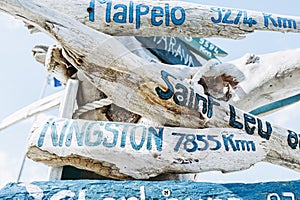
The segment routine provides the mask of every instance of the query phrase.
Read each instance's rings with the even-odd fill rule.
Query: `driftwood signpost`
[[[250,184],[226,184],[204,183],[200,183],[188,181],[169,181],[159,182],[137,181],[129,181],[125,182],[121,181],[107,181],[79,180],[75,181],[36,182],[24,184],[25,183],[13,183],[9,184],[0,191],[0,198],[17,199],[61,199],[65,198],[82,200],[89,199],[118,200],[145,200],[152,199],[175,200],[246,200],[250,199],[261,200],[277,200],[281,199],[294,200],[299,198],[300,194],[298,189],[300,184],[299,181],[289,182],[266,183]]]
[[[300,169],[299,135],[293,131],[275,125],[249,113],[259,107],[279,101],[288,96],[293,99],[299,92],[300,68],[300,49],[285,51],[287,56],[281,57],[282,52],[257,56],[248,55],[232,62],[221,64],[215,59],[203,64],[194,53],[198,52],[206,54],[205,59],[226,56],[226,52],[204,39],[190,39],[185,36],[202,37],[220,37],[240,39],[246,34],[258,30],[289,32],[299,33],[300,18],[266,13],[208,6],[183,2],[167,1],[145,1],[93,0],[89,2],[80,0],[65,1],[49,0],[1,0],[0,10],[20,18],[27,23],[31,31],[44,31],[55,39],[60,44],[47,47],[37,46],[34,50],[34,55],[37,60],[45,65],[48,71],[64,84],[72,79],[80,80],[78,93],[64,94],[72,98],[72,102],[65,102],[69,107],[65,110],[61,110],[60,118],[51,117],[37,120],[29,136],[27,156],[35,161],[42,162],[53,167],[68,165],[81,169],[91,171],[103,177],[122,180],[147,179],[168,174],[196,173],[213,170],[228,172],[246,169],[258,162],[264,161],[298,170]],[[264,184],[250,185],[221,185],[184,182],[180,183],[172,182],[159,183],[151,182],[132,182],[78,181],[72,186],[72,182],[64,182],[68,188],[53,193],[50,189],[63,187],[60,182],[49,182],[47,190],[42,183],[24,184],[9,184],[1,193],[8,197],[7,190],[21,191],[11,197],[26,197],[58,199],[68,197],[81,199],[90,198],[117,199],[238,199],[244,198],[261,199],[287,198],[295,199],[298,195],[294,189],[299,183],[272,183],[266,184],[268,188],[277,187],[282,188],[277,190],[259,190],[257,194],[243,192],[242,187],[262,187]],[[31,115],[58,105],[52,97],[26,109],[33,109]],[[16,122],[25,110],[3,122],[3,127]],[[112,183],[118,192],[108,194]],[[180,189],[183,185],[194,194],[185,193]],[[99,197],[93,192],[101,187],[103,192]],[[136,38],[112,37],[121,35],[137,36]],[[136,185],[137,191],[124,189]],[[87,190],[91,185],[95,185],[95,189]],[[163,180],[172,179],[165,176]],[[152,192],[158,188],[159,193]],[[66,119],[71,117],[80,119]]]

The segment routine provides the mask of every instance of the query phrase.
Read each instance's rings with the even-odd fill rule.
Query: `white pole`
[[[79,81],[74,79],[69,79],[66,86],[64,96],[60,105],[58,117],[63,118],[70,118],[71,120],[75,106],[76,101],[76,97],[79,84]],[[49,169],[48,176],[48,180],[59,180],[61,179],[63,167],[52,167]]]

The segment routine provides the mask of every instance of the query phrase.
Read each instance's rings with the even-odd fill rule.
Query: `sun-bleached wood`
[[[63,47],[63,57],[74,66],[83,73],[92,84],[107,95],[115,104],[147,118],[154,119],[160,124],[165,125],[177,126],[195,128],[208,128],[212,127],[229,128],[234,126],[230,122],[230,116],[235,115],[235,120],[240,121],[242,125],[246,113],[235,108],[235,114],[232,113],[232,107],[225,103],[220,101],[210,99],[200,91],[195,94],[186,77],[190,78],[196,73],[195,69],[187,69],[181,66],[172,67],[158,63],[150,63],[141,58],[134,55],[118,41],[114,38],[89,28],[81,23],[49,8],[35,4],[32,0],[25,1],[5,0],[0,3],[0,9],[5,11],[35,25],[55,38]],[[273,145],[278,147],[277,152],[274,150],[269,156],[268,161],[274,163],[287,166],[291,168],[297,168],[299,163],[288,160],[289,156],[296,153],[297,149],[280,150],[280,147],[286,145],[289,132],[285,129],[272,125],[272,133],[270,141],[280,145]],[[174,98],[174,88],[178,86],[182,89],[185,88],[191,100],[193,95],[198,95],[208,102],[201,107],[180,105]],[[158,93],[158,89],[163,93],[167,93],[171,91],[171,98],[163,97]],[[211,116],[203,108],[209,106],[206,104],[210,104]],[[242,126],[242,133],[246,134],[245,127]],[[259,127],[253,134],[257,137]],[[260,120],[253,116],[255,120],[255,125]],[[166,83],[166,77],[168,80],[168,86]],[[265,121],[260,122],[264,125]]]
[[[300,156],[288,144],[286,136],[277,132],[273,133],[269,140],[265,140],[258,135],[246,135],[242,130],[221,128],[197,129],[191,129],[175,127],[158,127],[124,123],[76,120],[48,117],[50,118],[41,118],[33,125],[31,134],[29,136],[27,156],[36,161],[52,166],[72,165],[78,168],[92,171],[106,177],[120,179],[147,179],[161,174],[170,173],[196,173],[215,170],[214,171],[230,172],[246,169],[252,166],[256,163],[264,161],[269,162],[300,171]]]
[[[206,37],[220,37],[236,39],[241,39],[247,34],[254,32],[256,30],[270,31],[287,32],[299,32],[300,28],[300,18],[297,16],[288,16],[273,14],[271,13],[230,8],[225,8],[181,1],[163,1],[141,0],[122,0],[102,1],[112,3],[109,14],[107,11],[106,3],[101,4],[95,0],[95,21],[91,23],[87,9],[89,6],[89,1],[75,0],[68,0],[64,1],[54,0],[45,0],[41,1],[35,0],[31,0],[32,4],[39,5],[52,8],[101,32],[112,35],[121,35],[160,36],[183,36]],[[169,4],[169,9],[180,6],[185,12],[185,19],[184,23],[180,25],[176,25],[171,22],[169,26],[166,25],[164,18],[166,14],[164,13],[163,17],[157,17],[156,21],[164,20],[162,25],[158,26],[151,25],[152,18],[150,14],[153,7],[165,8],[165,4]],[[137,19],[136,18],[136,10],[133,11],[133,22],[129,23],[127,18],[126,23],[115,23],[111,18],[111,22],[107,22],[106,18],[108,14],[112,18],[115,13],[122,11],[122,9],[113,9],[114,6],[120,4],[127,6],[127,14],[129,10],[130,1],[135,6],[143,4],[149,7],[149,14],[140,16],[140,28],[136,28]],[[219,13],[213,10],[224,10],[222,17],[223,18],[219,20]],[[251,20],[257,21],[251,25],[244,22],[252,23]],[[228,15],[230,9],[230,14],[226,21],[226,11]],[[24,0],[19,2],[25,6]],[[218,23],[213,22],[212,17],[215,21],[221,21]],[[236,19],[239,15],[239,20]],[[244,15],[246,11],[247,16]],[[175,15],[179,18],[180,16]]]

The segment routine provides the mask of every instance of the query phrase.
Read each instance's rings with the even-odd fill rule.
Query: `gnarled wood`
[[[130,178],[141,179],[147,179],[161,174],[172,173],[196,173],[215,170],[214,171],[230,172],[246,169],[252,166],[256,163],[263,161],[281,165],[296,170],[300,170],[300,157],[292,147],[293,138],[275,132],[267,139],[257,135],[244,134],[243,130],[231,129],[212,128],[206,129],[191,129],[175,127],[160,127],[123,123],[94,121],[74,120],[58,118],[46,118],[37,120],[33,127],[31,135],[29,136],[27,156],[36,161],[52,166],[72,165],[78,168],[92,171],[100,175],[116,179],[126,179]]]
[[[236,39],[241,39],[246,34],[252,33],[256,30],[288,32],[299,32],[300,28],[300,20],[298,16],[286,16],[269,13],[253,11],[242,10],[231,8],[225,8],[178,1],[126,0],[114,0],[94,1],[94,8],[90,6],[90,2],[79,0],[68,0],[64,1],[54,0],[44,0],[42,1],[34,0],[33,3],[42,5],[59,11],[101,32],[112,35],[120,35],[161,36],[183,36],[206,37],[222,37]],[[86,12],[89,7],[90,13]],[[94,21],[89,20],[94,17]]]
[[[291,131],[272,125],[253,116],[243,112],[228,104],[215,100],[209,96],[204,95],[201,91],[195,91],[187,81],[187,77],[191,78],[195,73],[195,69],[189,69],[179,66],[170,68],[170,66],[157,63],[150,63],[141,58],[134,55],[118,41],[112,37],[93,30],[82,24],[50,9],[46,7],[36,4],[32,1],[27,1],[5,0],[0,3],[0,8],[33,24],[52,35],[63,47],[63,57],[85,75],[90,82],[100,90],[104,92],[115,104],[147,118],[154,119],[162,125],[167,125],[196,128],[217,127],[224,128],[229,127],[240,129],[249,135],[258,135],[270,143],[279,144],[284,147],[288,143],[291,149],[280,150],[269,152],[268,161],[287,166],[291,168],[299,168],[299,162],[293,158],[288,157],[297,151],[298,144],[295,142],[298,135]]]

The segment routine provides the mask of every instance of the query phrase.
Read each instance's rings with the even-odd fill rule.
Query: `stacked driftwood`
[[[37,123],[34,127],[29,142],[28,156],[33,159],[54,166],[69,164],[79,168],[92,170],[101,175],[122,179],[135,178],[147,178],[166,173],[193,173],[211,170],[231,171],[244,169],[259,161],[266,161],[299,170],[300,159],[297,153],[299,139],[297,133],[271,124],[247,113],[255,108],[299,93],[300,62],[299,55],[300,49],[290,50],[284,53],[286,57],[281,57],[282,52],[258,56],[248,55],[229,63],[221,64],[214,60],[210,61],[200,68],[189,68],[185,66],[169,65],[161,63],[138,42],[133,38],[116,38],[115,35],[139,35],[190,36],[209,37],[213,36],[237,39],[255,30],[262,30],[288,32],[299,32],[300,20],[296,17],[279,16],[257,12],[218,8],[181,2],[179,7],[178,2],[146,1],[98,1],[91,1],[90,5],[83,1],[27,0],[2,0],[0,4],[0,10],[20,18],[27,23],[31,31],[41,30],[53,37],[60,44],[49,47],[37,46],[34,51],[38,61],[44,64],[48,71],[65,84],[70,79],[78,79],[80,83],[76,106],[80,107],[100,99],[105,99],[112,104],[78,115],[82,119],[97,121],[113,121],[133,123],[149,123],[144,129],[150,129],[156,126],[183,127],[171,129],[161,139],[165,148],[157,155],[150,151],[145,151],[141,154],[131,151],[99,149],[94,151],[89,148],[76,148],[71,150],[53,142],[53,130],[61,132],[71,129],[71,125],[64,129],[60,119]],[[226,158],[235,155],[226,151],[217,151],[219,144],[214,138],[210,140],[216,142],[215,152],[206,152],[205,156],[183,151],[192,148],[187,145],[179,146],[177,150],[184,148],[178,155],[174,153],[174,140],[178,137],[173,137],[179,130],[187,135],[186,139],[191,145],[203,140],[203,135],[222,137],[232,142],[229,136],[246,137],[240,142],[254,141],[256,147],[248,150],[251,155],[237,154],[234,162]],[[170,9],[168,16],[160,21],[151,15],[150,9],[163,12],[160,8]],[[37,143],[46,131],[50,136],[44,146]],[[117,8],[122,8],[125,13],[125,6],[128,10],[129,16],[117,12]],[[185,160],[181,158],[186,158],[189,162],[185,166]],[[120,163],[121,157],[127,160]],[[220,160],[225,163],[217,165]],[[206,162],[195,162],[202,159]],[[122,131],[116,127],[115,131]],[[212,130],[216,133],[210,135]],[[69,124],[74,122],[64,121]],[[106,139],[112,139],[110,135]],[[160,13],[155,16],[161,17]]]

